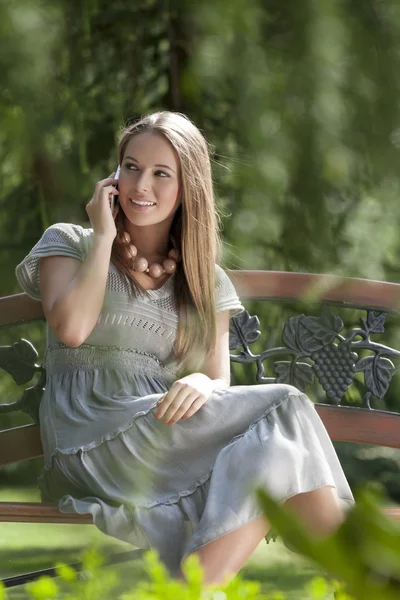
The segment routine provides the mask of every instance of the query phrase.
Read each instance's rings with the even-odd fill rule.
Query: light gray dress
[[[95,524],[104,532],[141,548],[156,548],[172,575],[176,574],[182,560],[198,548],[257,518],[262,513],[253,490],[262,485],[278,502],[325,485],[335,486],[344,508],[352,507],[354,500],[332,444],[312,402],[294,387],[279,384],[236,386],[214,392],[206,404],[191,418],[169,426],[156,418],[156,403],[177,377],[173,348],[178,322],[173,286],[173,275],[159,290],[149,290],[144,297],[134,297],[125,278],[110,264],[105,300],[97,324],[83,345],[77,348],[66,347],[47,326],[47,343],[44,363],[47,373],[46,387],[40,408],[41,432],[46,464],[40,482],[43,500],[57,502],[61,511],[68,513],[92,513]],[[93,231],[74,224],[59,223],[50,227],[16,270],[17,278],[25,293],[40,300],[39,275],[39,257],[62,254],[84,261],[93,239]],[[221,267],[216,266],[217,282],[215,291],[217,311],[230,310],[232,315],[244,310],[231,282]]]

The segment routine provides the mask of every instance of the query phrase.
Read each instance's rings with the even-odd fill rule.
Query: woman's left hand
[[[173,383],[169,391],[162,397],[158,403],[158,410],[156,417],[159,419],[163,418],[163,423],[172,424],[183,418],[188,418],[195,414],[207,401],[212,394],[213,390],[213,382],[208,376],[202,373],[193,373],[178,380]]]

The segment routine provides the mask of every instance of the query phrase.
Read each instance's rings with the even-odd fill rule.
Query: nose
[[[149,176],[145,171],[141,171],[138,175],[135,187],[138,192],[145,192],[149,190],[150,186],[150,180]]]

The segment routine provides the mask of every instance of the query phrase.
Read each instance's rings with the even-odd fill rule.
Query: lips
[[[135,202],[140,203],[152,203],[147,205],[149,206],[154,206],[155,204],[154,202],[147,200],[149,199],[143,198],[130,198],[131,201],[135,203]]]
[[[156,205],[155,203],[149,204],[137,204],[135,203],[135,199],[130,198],[130,209],[135,212],[150,212]],[[139,202],[147,202],[144,200],[139,200]]]

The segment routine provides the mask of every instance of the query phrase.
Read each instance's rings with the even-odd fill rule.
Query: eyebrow
[[[174,173],[176,172],[173,169],[167,165],[160,164],[156,164],[153,166],[158,167],[160,167],[168,169]],[[124,157],[127,159],[129,159],[137,163],[139,163],[139,161],[133,157],[129,156]]]

